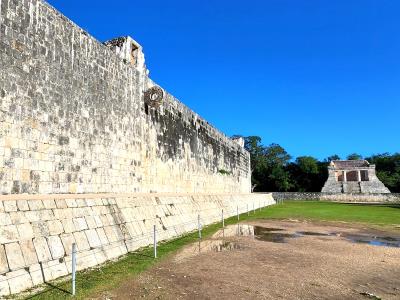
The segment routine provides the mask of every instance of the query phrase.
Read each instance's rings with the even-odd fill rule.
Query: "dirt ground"
[[[213,238],[202,242],[200,253],[197,243],[186,247],[182,251],[158,264],[132,281],[127,281],[118,288],[100,295],[96,299],[250,299],[400,299],[400,248],[372,245],[349,241],[346,237],[355,235],[382,236],[389,240],[395,240],[387,237],[400,238],[400,232],[388,232],[340,223],[333,224],[290,221],[267,221],[253,222],[248,224],[270,228],[285,229],[275,232],[282,234],[296,234],[295,237],[289,237],[282,240],[282,236],[274,236],[271,241],[259,240],[264,232],[270,238],[270,230],[255,230],[260,235],[252,236],[251,227],[249,236],[236,236],[236,227],[227,228],[222,239],[222,232],[217,233]],[[326,234],[321,236],[297,234],[303,231]],[[247,234],[247,229],[240,227],[241,232]]]

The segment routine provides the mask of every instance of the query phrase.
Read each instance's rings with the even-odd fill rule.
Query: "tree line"
[[[311,156],[301,156],[294,159],[289,155],[285,149],[278,144],[263,145],[260,137],[255,136],[244,137],[246,150],[250,152],[251,158],[252,182],[252,189],[256,192],[286,191],[305,192],[320,192],[328,176],[328,169],[329,163],[333,160],[339,160],[342,158],[337,155],[330,156],[321,161]],[[376,165],[376,170],[378,178],[389,188],[391,192],[400,192],[400,153],[385,153],[373,155],[369,157],[364,157],[356,153],[348,155],[345,159],[351,160],[365,159],[370,163]]]

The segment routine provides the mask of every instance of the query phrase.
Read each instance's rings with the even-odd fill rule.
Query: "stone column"
[[[347,172],[345,169],[343,172],[343,182],[347,182]]]
[[[357,174],[358,176],[358,182],[361,182],[361,170],[358,170]]]

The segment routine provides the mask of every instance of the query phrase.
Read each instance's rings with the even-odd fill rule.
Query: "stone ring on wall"
[[[153,86],[144,92],[144,100],[149,106],[157,108],[158,107],[161,105],[163,100],[164,94],[163,90],[159,87],[157,86]]]

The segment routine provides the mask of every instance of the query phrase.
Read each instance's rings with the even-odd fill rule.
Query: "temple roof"
[[[365,167],[369,167],[370,165],[368,161],[364,160],[335,160],[331,162],[331,165],[336,169],[355,169]]]

